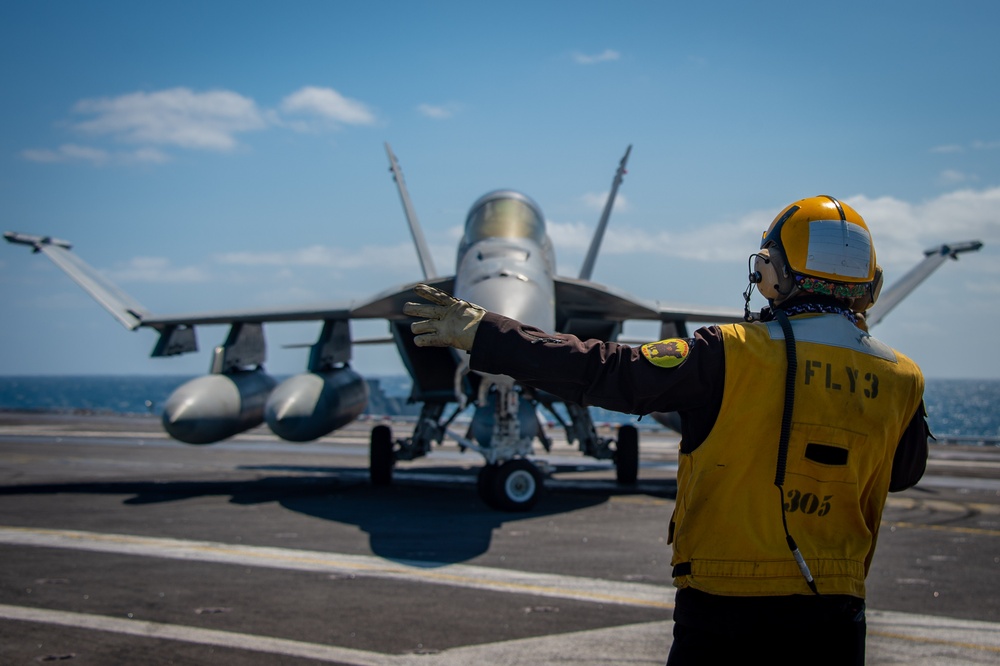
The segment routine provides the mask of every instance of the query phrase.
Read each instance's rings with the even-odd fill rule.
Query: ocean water
[[[155,376],[0,376],[0,410],[56,412],[131,414],[161,414],[165,403],[174,390],[194,376],[165,375]],[[419,406],[405,404],[410,388],[410,378],[404,376],[368,379],[370,392],[368,414],[415,415],[419,413]],[[282,376],[275,376],[278,382],[286,378]]]
[[[0,410],[59,412],[142,414],[147,413],[161,414],[163,405],[173,390],[191,377],[169,376],[44,376],[34,377],[0,376]],[[925,396],[931,430],[938,438],[973,443],[1000,441],[1000,380],[932,380],[927,381]],[[416,414],[415,406],[404,404],[410,385],[408,376],[379,378],[371,381],[372,396],[369,413]],[[631,417],[597,409],[594,418],[598,421],[625,421]]]

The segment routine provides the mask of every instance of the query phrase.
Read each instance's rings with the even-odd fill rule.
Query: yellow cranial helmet
[[[762,295],[778,303],[797,292],[821,293],[851,301],[852,309],[862,312],[874,302],[881,284],[881,271],[876,264],[876,256],[869,229],[863,218],[851,207],[830,196],[822,195],[796,201],[780,212],[764,233],[760,252],[755,262],[755,269],[761,277],[758,287]]]

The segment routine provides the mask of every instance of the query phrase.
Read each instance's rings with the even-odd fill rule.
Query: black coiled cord
[[[787,543],[809,587],[815,594],[819,595],[815,582],[808,567],[788,529],[786,516],[783,485],[786,471],[789,444],[791,432],[797,369],[797,359],[794,334],[786,313],[780,309],[774,309],[774,315],[781,327],[785,341],[787,365],[785,383],[784,402],[774,485],[778,488],[780,497],[782,521]]]

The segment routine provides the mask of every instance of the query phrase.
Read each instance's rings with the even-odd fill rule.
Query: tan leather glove
[[[453,297],[445,292],[424,284],[417,284],[414,289],[417,295],[430,301],[435,304],[405,303],[403,310],[404,314],[415,317],[423,317],[427,319],[411,323],[411,330],[415,335],[414,343],[420,347],[444,347],[449,346],[464,350],[471,351],[478,326],[486,311],[482,307]]]

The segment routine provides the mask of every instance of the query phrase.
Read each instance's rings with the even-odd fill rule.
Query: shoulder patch
[[[641,350],[644,357],[652,364],[663,368],[673,368],[682,364],[687,358],[690,347],[688,341],[680,338],[672,338],[642,345]]]

